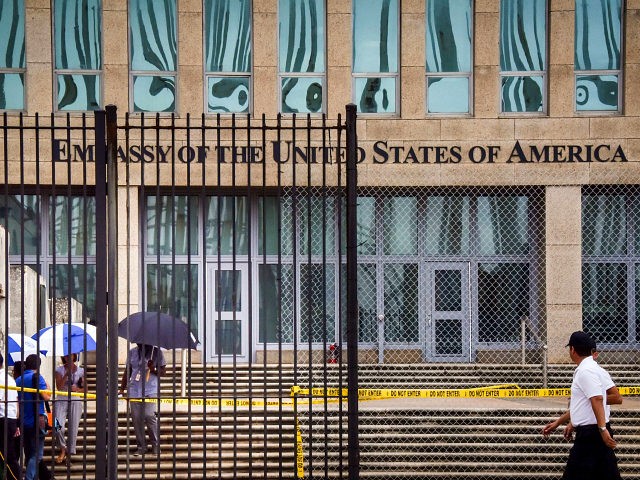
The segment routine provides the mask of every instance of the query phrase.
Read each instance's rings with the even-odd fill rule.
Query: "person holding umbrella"
[[[122,396],[128,386],[128,395],[130,412],[136,438],[137,448],[133,455],[139,456],[146,454],[147,448],[145,429],[149,437],[151,450],[156,455],[160,454],[158,412],[158,399],[160,395],[160,385],[159,378],[165,374],[166,363],[161,349],[151,345],[139,343],[129,351],[125,370],[122,377],[120,389]]]

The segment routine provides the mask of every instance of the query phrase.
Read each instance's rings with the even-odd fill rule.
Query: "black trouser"
[[[597,425],[588,425],[575,427],[575,439],[574,444],[570,451],[569,456],[563,477],[564,480],[620,480],[620,476],[617,464],[617,459],[613,450],[604,443]],[[613,433],[607,423],[607,427],[612,437]]]
[[[7,471],[6,478],[10,480],[22,478],[19,463],[20,437],[16,437],[15,434],[18,427],[18,423],[17,419],[9,419],[11,418],[0,417],[0,451],[5,459],[5,463],[11,472]],[[6,445],[5,442],[5,434],[6,436]],[[0,475],[4,473],[3,471]]]

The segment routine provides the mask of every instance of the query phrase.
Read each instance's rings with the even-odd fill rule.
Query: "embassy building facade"
[[[97,155],[93,141],[60,126],[41,141],[32,134],[19,138],[7,125],[33,125],[46,119],[58,125],[77,125],[107,105],[117,105],[119,123],[184,124],[192,118],[213,125],[214,132],[191,140],[185,130],[157,130],[151,140],[140,130],[121,130],[117,155],[120,177],[118,189],[119,313],[159,309],[187,319],[201,344],[202,359],[211,362],[291,361],[296,350],[324,359],[328,344],[343,343],[344,210],[342,202],[318,181],[322,165],[340,165],[345,155],[343,133],[329,131],[328,137],[301,150],[293,139],[251,133],[250,124],[336,122],[349,102],[357,106],[359,347],[361,360],[368,363],[473,362],[568,361],[564,346],[571,331],[584,329],[594,334],[610,361],[637,362],[640,343],[640,131],[640,101],[634,93],[640,83],[640,0],[17,0],[0,3],[0,108],[4,114],[2,220],[10,232],[9,262],[30,265],[46,279],[51,297],[74,297],[91,320],[95,303],[95,180],[82,169]],[[312,164],[303,201],[291,194],[298,165],[303,178]],[[237,133],[228,143],[212,140],[232,123]],[[218,174],[191,179],[204,164]],[[265,178],[252,184],[250,165]],[[49,163],[48,175],[37,175],[38,166]]]

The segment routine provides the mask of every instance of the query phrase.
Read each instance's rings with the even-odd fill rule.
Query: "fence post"
[[[95,302],[97,338],[96,353],[96,372],[105,372],[108,366],[107,357],[107,253],[106,248],[107,244],[106,153],[105,131],[106,123],[106,115],[104,110],[95,111],[95,181],[96,235],[96,298]],[[95,439],[96,443],[95,472],[95,479],[101,480],[106,478],[106,447],[108,422],[107,411],[107,383],[98,381],[96,385],[96,420]]]
[[[117,109],[115,105],[106,105],[107,132],[106,158],[107,164],[107,184],[108,254],[108,285],[109,299],[107,323],[108,367],[108,416],[107,475],[110,480],[117,480],[118,452],[118,348],[118,290],[117,286],[118,272],[118,228],[118,205],[117,194],[118,190],[117,139]]]
[[[359,476],[358,377],[358,309],[357,286],[357,172],[356,168],[357,156],[356,104],[347,104],[346,109],[346,141],[347,145],[346,160],[346,213],[347,217],[346,234],[346,265],[347,283],[346,287],[347,319],[347,344],[348,418],[348,474],[350,480],[357,480]]]

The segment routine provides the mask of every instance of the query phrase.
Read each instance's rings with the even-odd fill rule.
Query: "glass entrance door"
[[[470,341],[470,328],[471,324],[470,313],[470,267],[468,263],[428,263],[427,268],[427,290],[425,350],[427,361],[442,362],[467,362],[471,360]]]
[[[246,264],[214,263],[207,266],[207,359],[211,362],[221,361],[225,363],[234,362],[248,362],[248,356],[248,268]]]

